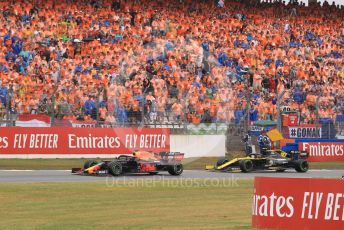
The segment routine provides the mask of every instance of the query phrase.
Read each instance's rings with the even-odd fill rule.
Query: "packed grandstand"
[[[334,118],[344,112],[344,7],[327,4],[313,4],[308,7],[294,2],[225,1],[198,1],[182,0],[98,1],[64,0],[54,1],[32,0],[28,1],[18,0],[10,3],[1,0],[0,29],[0,73],[1,77],[0,96],[1,117],[6,118],[10,114],[45,114],[67,120],[98,120],[112,124],[120,122],[176,122],[203,123],[220,122],[224,123],[237,122],[249,111],[251,121],[264,120],[276,120],[278,104],[300,111],[302,123],[312,123],[323,117]],[[277,94],[282,97],[278,103]]]

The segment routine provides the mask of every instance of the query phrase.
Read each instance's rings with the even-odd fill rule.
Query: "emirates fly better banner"
[[[344,230],[344,181],[336,179],[285,178],[256,177],[254,183],[254,190],[252,210],[252,227],[256,228],[290,230],[301,229],[324,230],[322,229],[340,230]]]
[[[145,151],[159,152],[164,151],[169,151],[170,146],[169,129],[132,128],[85,128],[85,129],[65,127],[65,128],[58,127],[50,128],[32,128],[10,127],[0,127],[0,155],[3,154],[128,154],[137,149]]]
[[[306,151],[309,155],[309,156],[308,160],[311,161],[315,162],[330,161],[344,161],[344,142],[300,142],[299,145],[299,150],[302,151]]]

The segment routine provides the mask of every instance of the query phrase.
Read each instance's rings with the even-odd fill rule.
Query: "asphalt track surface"
[[[160,174],[152,176],[153,175],[138,174],[124,175],[119,177],[105,176],[88,176],[72,175],[68,170],[0,170],[0,183],[9,182],[29,183],[36,182],[95,182],[97,181],[102,182],[109,180],[114,181],[155,180],[187,179],[234,179],[232,178],[241,179],[252,179],[257,176],[272,177],[297,178],[341,178],[344,174],[344,170],[311,170],[306,173],[298,173],[293,170],[289,170],[282,173],[277,173],[273,171],[267,171],[247,173],[234,172],[230,173],[214,172],[199,170],[184,170],[183,174],[179,177],[171,176],[166,172],[161,172]]]

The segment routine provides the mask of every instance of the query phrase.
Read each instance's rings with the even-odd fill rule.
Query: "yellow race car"
[[[294,151],[288,153],[281,150],[268,150],[261,154],[251,154],[245,157],[231,159],[224,158],[220,158],[215,165],[207,165],[205,170],[211,170],[227,172],[230,171],[239,171],[247,173],[257,170],[275,170],[278,172],[282,172],[290,168],[294,169],[298,172],[302,173],[307,172],[309,168],[309,164],[307,160],[307,153],[304,152]]]

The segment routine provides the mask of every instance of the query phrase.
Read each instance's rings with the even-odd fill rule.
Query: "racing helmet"
[[[258,143],[263,143],[264,136],[263,135],[259,135],[258,140],[257,139]]]

